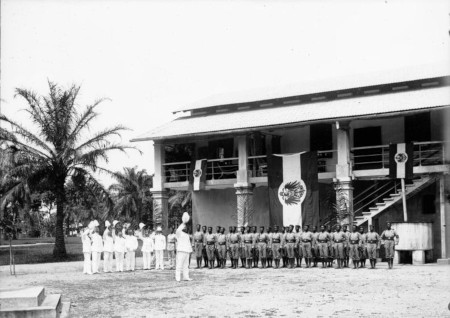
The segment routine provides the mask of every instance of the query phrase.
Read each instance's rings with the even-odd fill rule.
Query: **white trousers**
[[[151,267],[151,261],[152,257],[151,252],[143,252],[143,269],[150,269]]]
[[[116,271],[121,272],[125,271],[124,270],[124,253],[122,252],[115,252],[116,266]]]
[[[87,253],[83,253],[84,255],[84,264],[83,273],[88,274],[92,274],[92,268],[91,257],[91,253],[85,252]]]
[[[113,252],[104,252],[103,256],[104,260],[103,265],[104,263],[103,268],[104,272],[112,272]]]
[[[126,254],[126,270],[129,271],[129,270],[134,271],[135,269],[135,251],[127,251]]]
[[[92,273],[99,273],[99,267],[101,259],[101,252],[92,252]]]
[[[180,281],[181,279],[181,273],[183,273],[183,276],[185,280],[189,280],[189,266],[188,268],[189,263],[189,259],[190,253],[184,252],[180,252],[178,251],[176,255],[176,266],[175,275],[176,281]]]
[[[155,250],[155,254],[156,262],[155,269],[164,269],[163,258],[164,254],[164,250]]]

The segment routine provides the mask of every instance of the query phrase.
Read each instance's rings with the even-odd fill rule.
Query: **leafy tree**
[[[146,170],[137,170],[137,166],[130,168],[124,168],[123,172],[116,172],[113,176],[117,182],[117,183],[111,185],[109,188],[115,200],[114,215],[111,217],[120,218],[123,220],[130,221],[134,225],[143,222],[149,225],[152,225],[152,215],[153,211],[152,204],[153,200],[150,190],[152,186],[153,176],[147,174]]]
[[[32,187],[42,187],[54,194],[56,205],[56,223],[54,257],[58,259],[66,257],[63,226],[64,222],[66,198],[66,183],[71,179],[84,178],[89,185],[93,185],[108,197],[108,192],[97,180],[95,174],[102,171],[110,172],[98,165],[102,160],[108,163],[108,157],[111,151],[124,151],[130,147],[111,141],[113,136],[119,136],[126,128],[120,125],[91,134],[89,130],[90,125],[99,115],[96,111],[97,106],[105,99],[100,99],[80,111],[76,102],[81,86],[73,85],[66,90],[54,83],[49,82],[49,96],[39,96],[30,90],[22,89],[16,89],[16,96],[22,97],[28,104],[26,110],[34,125],[34,131],[25,127],[11,118],[0,114],[0,121],[9,125],[10,129],[0,128],[0,140],[17,149],[13,156],[23,158],[18,165],[6,172],[7,177],[16,178],[22,183],[26,182]]]
[[[176,227],[180,224],[182,215],[185,211],[192,215],[192,191],[177,191],[173,190],[169,192],[168,206],[169,204],[169,218],[168,222],[170,227]],[[192,221],[192,217],[190,221]]]

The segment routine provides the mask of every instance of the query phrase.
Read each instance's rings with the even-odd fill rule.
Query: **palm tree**
[[[124,168],[124,172],[117,172],[112,176],[116,179],[117,183],[111,185],[109,189],[116,199],[115,202],[115,216],[120,217],[137,224],[143,221],[151,223],[152,215],[152,196],[150,190],[152,186],[152,176],[147,174],[146,170],[137,170],[137,166],[130,168]]]
[[[168,222],[170,227],[176,227],[180,222],[183,212],[187,212],[192,216],[192,191],[170,191],[169,194],[168,204],[169,208],[169,218]]]
[[[21,158],[20,163],[6,172],[7,176],[21,180],[26,180],[30,186],[41,186],[52,192],[56,199],[56,224],[55,245],[53,254],[56,259],[66,258],[66,253],[63,228],[66,197],[65,186],[70,177],[76,180],[81,178],[100,189],[105,196],[109,194],[97,180],[95,176],[95,172],[110,172],[98,165],[101,159],[107,162],[110,152],[116,150],[124,152],[129,148],[118,143],[111,141],[111,137],[118,136],[127,128],[119,125],[93,134],[88,132],[91,122],[99,116],[95,109],[104,99],[97,100],[91,105],[80,111],[76,103],[77,98],[80,90],[80,86],[74,85],[65,90],[56,84],[49,82],[49,96],[39,96],[30,90],[16,89],[16,96],[23,97],[29,106],[25,109],[34,124],[35,133],[8,117],[0,114],[0,122],[6,123],[11,129],[0,128],[0,141],[6,141],[9,147],[14,146],[17,150],[14,155]]]

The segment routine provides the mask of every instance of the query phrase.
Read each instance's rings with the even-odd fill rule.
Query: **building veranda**
[[[426,263],[438,261],[448,263],[450,255],[450,233],[446,227],[450,220],[449,192],[450,187],[449,142],[450,132],[447,126],[450,119],[450,75],[442,70],[417,68],[388,74],[370,74],[363,78],[350,78],[325,82],[306,83],[287,96],[269,92],[264,96],[245,96],[241,98],[210,99],[178,111],[178,118],[134,139],[135,142],[154,142],[154,181],[152,190],[155,207],[154,222],[167,228],[168,208],[167,189],[192,191],[193,224],[224,227],[250,225],[272,227],[274,223],[268,176],[270,168],[270,156],[292,154],[313,151],[317,153],[317,168],[319,208],[313,225],[353,224],[365,227],[373,225],[380,234],[388,220],[402,233],[396,256],[398,262]],[[402,144],[412,145],[412,165],[413,178],[407,180],[403,188],[399,179],[389,178],[389,146]],[[183,160],[175,160],[166,150],[175,145],[181,145],[185,151]],[[403,208],[402,199],[406,199],[406,214]]]

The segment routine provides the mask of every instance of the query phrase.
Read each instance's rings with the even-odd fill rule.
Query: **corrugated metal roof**
[[[269,99],[282,98],[333,91],[395,83],[446,76],[449,76],[448,65],[436,64],[431,64],[412,67],[395,69],[388,71],[384,71],[360,74],[355,75],[317,80],[307,80],[278,87],[274,86],[263,88],[258,88],[236,92],[228,92],[213,95],[193,103],[175,111],[175,112],[186,111],[203,108],[261,101]],[[300,78],[304,74],[299,74]]]
[[[450,106],[450,86],[403,91],[394,93],[365,96],[305,104],[252,110],[245,110],[236,112],[209,114],[204,116],[182,117],[152,130],[132,140],[133,141],[156,140],[200,135],[213,134],[260,128],[275,127],[281,125],[296,124],[324,120],[336,120],[341,118],[366,117],[385,115],[439,107]]]

